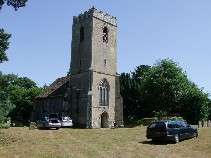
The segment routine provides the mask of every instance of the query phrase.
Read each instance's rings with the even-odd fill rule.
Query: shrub
[[[5,123],[6,124],[0,124],[0,130],[2,128],[7,129],[11,126],[10,125]]]
[[[140,125],[138,126],[142,125],[146,126],[150,124],[151,122],[158,121],[159,119],[156,117],[153,117],[149,118],[144,118],[140,120],[137,121],[137,125]],[[178,117],[174,116],[172,117],[164,117],[161,119],[160,120],[173,120],[171,121],[175,120],[178,120],[185,121],[182,117]]]
[[[167,120],[175,120],[186,121],[182,118],[184,117],[171,117]]]
[[[150,124],[152,122],[158,120],[158,118],[157,117],[153,117],[151,118],[144,118],[140,120],[137,121],[138,126],[139,125],[143,125],[146,126]]]
[[[160,120],[173,120],[171,121],[175,120],[186,121],[182,118],[184,117],[176,116],[164,116],[166,117],[161,117]]]

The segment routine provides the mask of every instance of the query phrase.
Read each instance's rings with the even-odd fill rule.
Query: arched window
[[[81,27],[80,30],[80,42],[84,41],[84,27]]]
[[[109,99],[108,91],[109,93],[108,88],[108,82],[107,84],[106,80],[104,80],[100,83],[99,88],[99,105],[102,106],[108,106],[108,97]]]
[[[108,31],[107,27],[104,27],[103,30],[103,42],[108,43]]]

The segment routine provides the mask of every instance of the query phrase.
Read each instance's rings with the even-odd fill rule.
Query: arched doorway
[[[101,128],[108,128],[109,127],[108,124],[108,113],[107,112],[103,112],[101,116]]]

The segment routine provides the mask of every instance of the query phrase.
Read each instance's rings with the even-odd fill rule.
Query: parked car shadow
[[[38,130],[60,130],[55,128],[50,128],[42,129],[38,128]]]
[[[174,142],[168,141],[164,141],[160,140],[158,141],[146,140],[148,141],[144,141],[138,142],[142,144],[156,145],[163,145],[174,144]]]

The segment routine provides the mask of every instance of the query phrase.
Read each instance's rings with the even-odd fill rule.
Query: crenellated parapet
[[[90,11],[85,11],[85,12],[73,17],[73,25],[78,24],[76,23],[80,23],[84,21],[89,18],[94,17],[106,22],[115,26],[117,26],[117,21],[116,17],[106,14],[108,13],[103,13],[102,11],[95,9],[97,8],[92,7],[92,8],[88,10]]]

